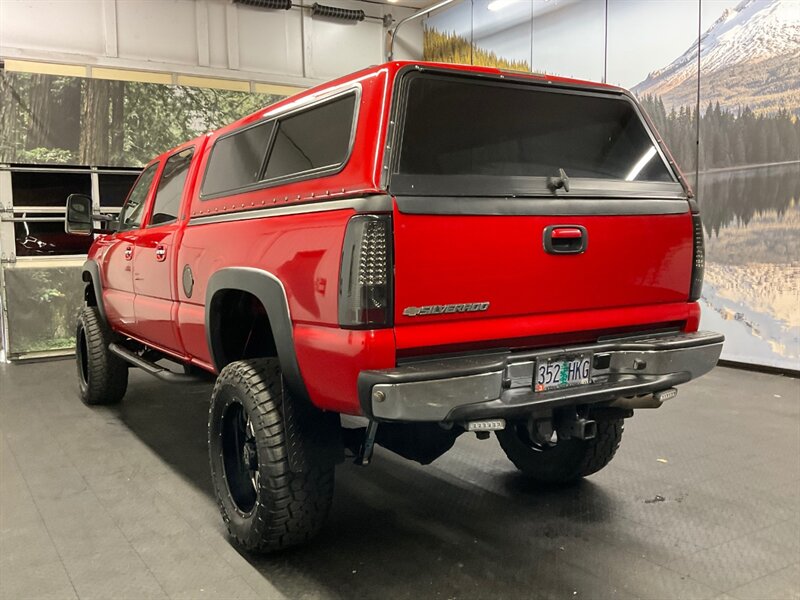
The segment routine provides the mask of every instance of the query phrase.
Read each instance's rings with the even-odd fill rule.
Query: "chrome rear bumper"
[[[713,332],[695,332],[610,340],[588,345],[553,348],[521,353],[502,352],[485,355],[409,363],[394,369],[361,372],[359,379],[359,394],[363,412],[372,419],[390,421],[467,421],[497,417],[510,418],[520,417],[538,410],[547,410],[563,406],[607,403],[619,397],[649,394],[675,386],[705,374],[716,366],[725,337]],[[549,357],[593,353],[592,381],[586,385],[543,392],[533,392],[532,379],[535,362]]]

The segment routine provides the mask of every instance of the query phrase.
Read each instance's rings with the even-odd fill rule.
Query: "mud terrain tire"
[[[620,444],[624,426],[623,419],[597,420],[597,436],[590,440],[569,439],[560,441],[552,448],[538,449],[533,447],[522,432],[524,425],[511,425],[504,430],[497,432],[498,441],[508,458],[526,477],[535,482],[546,484],[569,484],[601,470],[612,460]]]
[[[286,418],[283,383],[278,361],[274,359],[252,359],[232,363],[223,368],[213,390],[208,425],[209,449],[212,480],[221,515],[232,537],[247,551],[270,552],[305,543],[319,532],[328,514],[333,496],[335,464],[331,461],[320,460],[311,453],[300,454],[300,469],[291,470],[288,454],[299,433],[293,420]]]
[[[126,393],[128,378],[128,364],[108,350],[109,343],[113,341],[114,335],[101,320],[97,307],[84,306],[78,314],[76,330],[76,358],[81,400],[88,405],[107,405],[119,403]]]

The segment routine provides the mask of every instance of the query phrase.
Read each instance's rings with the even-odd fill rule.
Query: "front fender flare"
[[[102,321],[105,326],[109,326],[103,300],[101,279],[99,266],[96,261],[90,259],[84,262],[82,269],[82,279],[84,282],[91,283],[95,299],[96,305]]]
[[[265,309],[270,323],[283,376],[290,393],[295,397],[310,402],[309,396],[301,374],[295,350],[292,324],[285,289],[281,281],[270,272],[260,269],[245,267],[228,267],[215,272],[209,280],[205,296],[205,327],[209,353],[218,372],[223,368],[222,346],[218,331],[213,331],[211,321],[214,297],[219,292],[226,290],[235,290],[247,292],[258,298]]]

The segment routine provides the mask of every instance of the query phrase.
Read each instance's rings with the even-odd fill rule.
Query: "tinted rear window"
[[[280,121],[266,170],[265,179],[278,178],[338,165],[346,159],[349,147],[354,113],[355,95],[350,95]]]
[[[402,174],[444,176],[472,175],[501,177],[556,177],[563,168],[569,177],[633,181],[673,182],[673,178],[653,143],[631,102],[622,97],[575,93],[559,90],[544,90],[528,85],[503,84],[448,77],[423,75],[414,77],[408,84],[408,96],[398,170]]]
[[[202,195],[206,197],[253,187],[262,182],[264,186],[296,178],[306,178],[337,169],[347,160],[354,123],[356,94],[352,93],[283,117],[264,122],[221,138],[216,142],[212,150],[202,188]]]
[[[259,181],[267,146],[274,122],[270,121],[238,131],[226,137],[219,139],[215,144],[212,151],[203,183],[202,191],[203,195],[212,195],[245,187]]]

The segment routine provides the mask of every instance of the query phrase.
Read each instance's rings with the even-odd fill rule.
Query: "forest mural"
[[[722,358],[800,370],[800,67],[800,2],[793,0],[704,0],[698,39],[698,2],[630,0],[608,0],[604,23],[591,18],[581,4],[533,1],[532,10],[509,10],[507,17],[482,0],[469,0],[470,9],[454,8],[428,18],[424,34],[425,59],[487,65],[501,68],[582,77],[572,65],[565,71],[537,64],[538,31],[547,39],[548,31],[572,31],[588,39],[594,28],[625,35],[606,39],[606,80],[633,90],[651,118],[696,192],[706,233],[706,277],[704,286],[702,327],[724,332],[727,339]],[[665,53],[673,52],[671,61],[653,62]],[[591,54],[593,46],[571,50]],[[532,63],[510,57],[532,56]]]
[[[234,121],[276,101],[282,97],[204,88],[0,71],[0,163],[16,165],[76,165],[106,167],[139,167],[176,145]],[[30,262],[24,268],[4,267],[5,297],[8,319],[9,356],[16,357],[32,353],[65,350],[74,348],[74,310],[83,294],[79,266],[73,265],[53,266]],[[63,224],[27,221],[14,223],[15,238],[4,252],[21,256],[51,256],[85,253],[88,244],[85,238],[63,235]],[[43,201],[30,204],[53,206],[47,186],[33,185],[43,196]],[[23,194],[16,188],[17,196],[30,200],[31,190]],[[19,181],[12,172],[12,197]],[[84,194],[90,189],[74,189]]]
[[[70,164],[100,166],[140,166],[159,154],[185,141],[238,119],[278,100],[279,96],[183,86],[22,73],[1,71],[0,76],[0,163]]]

